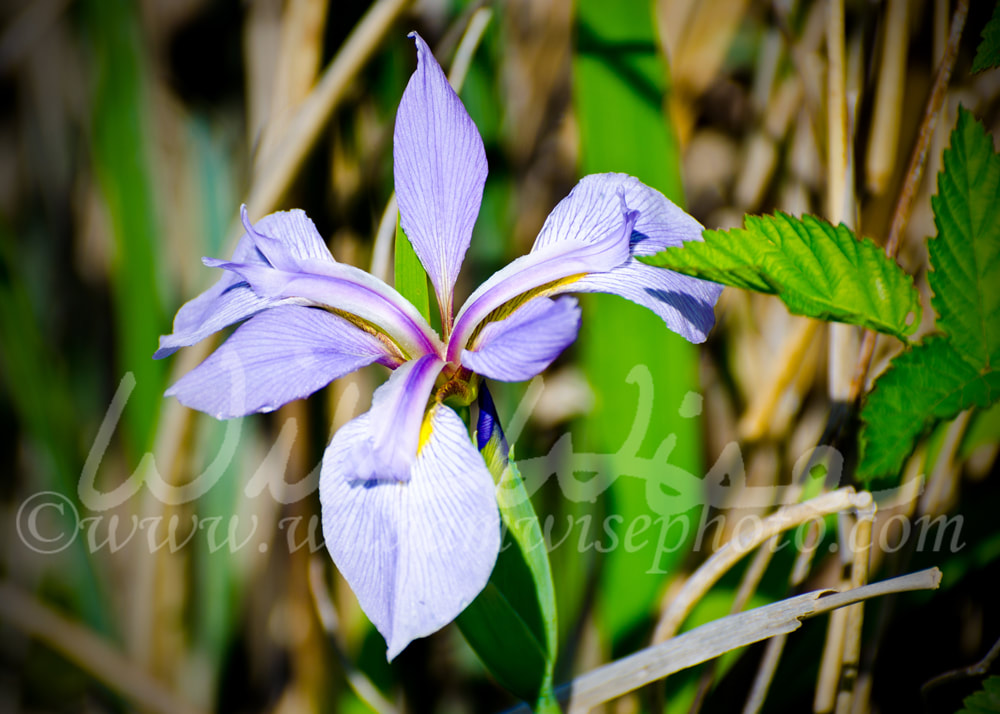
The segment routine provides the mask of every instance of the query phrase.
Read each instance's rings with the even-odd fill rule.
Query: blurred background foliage
[[[624,171],[654,185],[713,229],[740,225],[744,213],[780,210],[853,220],[858,232],[883,242],[937,62],[943,54],[951,10],[946,0],[843,2],[853,217],[830,210],[827,109],[828,1],[580,1],[344,0],[7,0],[0,12],[0,461],[5,477],[0,484],[0,700],[7,711],[496,711],[516,703],[490,679],[454,627],[414,644],[394,663],[322,549],[314,482],[331,431],[364,409],[383,374],[374,368],[336,382],[319,398],[291,404],[273,414],[222,424],[161,397],[166,386],[208,353],[206,344],[159,363],[149,359],[177,307],[216,280],[200,256],[227,256],[238,234],[238,206],[246,200],[254,220],[277,208],[302,207],[338,257],[392,279],[381,233],[393,233],[391,135],[395,108],[415,61],[408,30],[419,29],[447,69],[473,17],[488,22],[471,58],[461,96],[484,138],[491,171],[459,293],[528,249],[547,213],[584,172]],[[789,315],[778,299],[726,290],[719,304],[717,327],[706,346],[689,346],[633,305],[604,295],[587,298],[582,338],[543,378],[528,385],[497,385],[495,396],[534,498],[551,550],[560,614],[560,681],[648,644],[662,605],[729,531],[708,507],[704,475],[743,472],[749,486],[788,484],[798,459],[820,440],[839,393],[831,380],[845,340]],[[1000,635],[995,589],[1000,542],[996,464],[1000,409],[943,424],[910,461],[904,479],[932,476],[923,497],[884,504],[874,542],[903,545],[876,553],[875,577],[930,565],[943,567],[946,587],[935,594],[876,604],[868,610],[860,678],[873,709],[910,712],[920,705],[920,686],[935,675],[978,661]],[[928,199],[959,101],[996,129],[1000,74],[968,72],[992,3],[972,3],[949,93],[898,259],[927,296],[925,238],[935,233]],[[740,710],[764,645],[670,678],[665,689],[622,699],[619,710]],[[739,595],[741,572],[731,573],[699,604],[688,625],[842,579],[832,522],[806,580],[789,586],[794,554],[779,553],[752,596]],[[765,709],[798,712],[812,707],[826,626],[812,621],[790,640]],[[959,548],[919,549],[893,516],[960,515]],[[42,491],[56,494],[34,524],[54,541],[29,544],[22,506]],[[935,687],[924,702],[946,712],[979,682],[974,677]],[[850,427],[836,444],[846,459],[826,487],[849,482],[855,456]],[[899,343],[880,339],[870,379],[879,373]],[[663,514],[683,515],[694,528],[667,532]]]

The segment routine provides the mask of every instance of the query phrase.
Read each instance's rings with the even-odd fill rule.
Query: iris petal
[[[477,326],[495,310],[516,299],[540,290],[545,293],[553,292],[561,281],[571,285],[588,273],[609,271],[629,259],[629,237],[638,214],[619,201],[618,224],[609,224],[602,235],[587,236],[587,240],[568,239],[547,245],[515,260],[493,275],[470,296],[457,316],[454,331],[449,340],[448,360],[457,360]]]
[[[227,271],[213,286],[181,307],[174,320],[173,334],[162,336],[154,358],[158,359],[168,356],[181,347],[192,345],[223,328],[246,319],[270,307],[290,301],[285,299],[257,295],[241,276]],[[244,221],[249,230],[239,241],[233,255],[232,262],[260,266],[269,266],[268,258],[257,248],[254,233],[271,236],[278,247],[272,255],[288,255],[333,263],[333,258],[311,220],[300,209],[286,212],[278,212],[261,219],[253,229]]]
[[[474,339],[474,348],[462,352],[462,364],[476,373],[492,379],[511,382],[528,380],[545,370],[558,355],[576,339],[580,325],[580,310],[576,299],[565,297],[558,300],[539,298],[530,301],[505,320],[488,323]]]
[[[471,238],[472,230],[479,212],[487,171],[485,151],[479,132],[423,39],[415,33],[410,33],[416,44],[418,65],[405,90],[396,115],[393,153],[395,186],[399,207],[401,225],[432,282],[443,314],[450,320],[453,288]]]
[[[375,337],[359,329],[344,319],[318,309],[284,305],[260,313],[238,328],[230,338],[197,367],[182,378],[165,393],[169,396],[175,396],[185,405],[222,419],[243,416],[250,413],[271,411],[290,401],[308,396],[333,380],[362,367],[389,356],[387,347]]]
[[[257,295],[274,300],[294,299],[301,303],[321,305],[358,317],[393,339],[411,357],[443,351],[443,347],[434,332],[413,305],[392,288],[377,278],[356,267],[340,263],[307,259],[298,261],[294,269],[282,269],[260,264],[217,261],[205,261],[212,265],[224,268],[241,276],[252,288]]]
[[[500,547],[500,528],[493,481],[462,420],[451,408],[438,404],[429,413],[430,435],[412,467],[412,476],[408,482],[365,481],[353,473],[353,444],[368,437],[373,413],[363,414],[339,429],[324,456],[320,484],[324,538],[333,560],[357,597],[362,609],[387,641],[389,660],[395,658],[412,640],[429,635],[453,620],[485,588]]]
[[[408,361],[396,369],[387,381],[375,391],[370,412],[369,432],[366,438],[357,440],[350,455],[352,461],[351,472],[357,478],[365,480],[392,481],[407,481],[410,477],[410,469],[418,453],[427,404],[437,377],[444,366],[444,362],[432,355],[425,355],[415,360]]]
[[[630,258],[606,273],[592,273],[571,284],[558,286],[552,294],[570,292],[601,292],[619,295],[656,313],[670,329],[692,342],[704,342],[715,321],[714,307],[722,288],[716,284],[640,263],[633,256],[651,255],[670,246],[677,246],[688,240],[701,241],[702,225],[657,191],[628,175],[608,173],[586,176],[552,211],[535,242],[531,252],[548,249],[564,241],[591,240],[603,234],[620,219],[619,203],[622,195],[629,207],[639,212],[630,241]]]

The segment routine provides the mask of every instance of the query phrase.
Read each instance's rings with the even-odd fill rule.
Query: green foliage
[[[1000,157],[994,152],[991,139],[969,112],[960,108],[957,126],[951,136],[951,145],[944,155],[944,168],[938,179],[938,194],[931,199],[939,237],[929,241],[928,248],[932,271],[927,277],[934,294],[932,304],[938,314],[937,328],[949,336],[956,350],[976,368],[991,368],[1000,364],[1000,225],[997,208],[1000,197]]]
[[[863,455],[858,474],[865,479],[899,473],[905,459],[913,449],[915,442],[939,420],[947,419],[972,406],[985,406],[1000,397],[1000,373],[994,372],[982,375],[955,351],[950,340],[940,337],[933,337],[895,357],[889,370],[879,378],[862,412],[866,424],[863,433]]]
[[[394,269],[396,290],[413,304],[425,319],[430,323],[429,295],[427,275],[408,238],[400,226],[398,213],[397,215],[395,245]]]
[[[977,49],[972,69],[973,73],[1000,66],[1000,2],[995,4],[992,16],[984,28],[981,37],[981,41]]]
[[[981,689],[968,697],[963,701],[964,707],[956,714],[995,714],[1000,713],[1000,676],[992,676],[985,680]]]
[[[497,488],[497,497],[506,536],[488,585],[458,618],[457,623],[466,639],[498,681],[515,695],[535,705],[536,712],[555,705],[552,696],[552,683],[558,644],[555,592],[543,534],[522,479],[512,460],[504,466]],[[498,464],[484,452],[491,469]]]
[[[595,523],[604,515],[622,518],[623,529],[662,518],[647,498],[647,480],[632,470],[637,457],[653,457],[670,439],[669,464],[692,474],[702,474],[702,419],[679,417],[678,408],[687,392],[698,392],[698,348],[665,329],[661,320],[647,310],[614,296],[590,295],[583,298],[585,316],[579,342],[582,364],[595,397],[594,409],[579,428],[578,448],[606,459],[593,467],[613,482],[600,499],[606,513],[594,516]],[[602,0],[581,0],[577,5],[577,46],[573,61],[573,101],[580,128],[581,174],[614,171],[633,174],[681,206],[684,200],[680,151],[672,125],[663,111],[671,90],[666,60],[659,51],[651,1],[613,3]],[[628,652],[640,640],[633,638],[651,618],[666,579],[689,550],[682,544],[661,554],[656,536],[634,548],[616,547],[603,554],[562,548],[554,565],[560,566],[560,609],[569,628],[578,625],[574,599],[578,605],[586,591],[586,569],[600,563],[597,606],[599,628],[615,656]],[[701,494],[690,489],[676,495],[677,513],[686,510],[680,503],[697,504]],[[583,503],[571,505],[576,522],[601,509]],[[643,421],[636,413],[644,408],[650,416]]]
[[[919,323],[920,310],[919,297],[911,278],[870,239],[859,239],[843,224],[836,227],[814,216],[806,216],[801,220],[780,212],[773,216],[746,216],[746,228],[726,231],[705,230],[703,243],[689,242],[641,260],[647,263],[731,286],[778,296],[794,314],[857,325],[903,338],[913,332]]]
[[[994,368],[1000,361],[1000,231],[996,207],[1000,194],[1000,157],[993,150],[990,138],[968,111],[961,110],[938,180],[938,193],[932,200],[938,236],[928,242],[932,272],[927,276],[934,294],[932,304],[939,315],[936,325],[946,336],[933,336],[895,358],[887,371],[879,378],[862,412],[860,477],[865,480],[898,474],[917,439],[938,421],[952,418],[969,407],[986,407],[1000,399],[1000,373]]]
[[[85,15],[93,46],[96,74],[92,100],[92,144],[93,160],[114,237],[113,291],[118,369],[135,373],[136,385],[125,411],[125,431],[133,453],[142,453],[151,442],[164,386],[165,363],[149,359],[168,323],[160,302],[157,267],[160,236],[149,152],[151,131],[147,108],[145,59],[139,40],[139,24],[132,4],[121,0],[93,0],[85,4]]]

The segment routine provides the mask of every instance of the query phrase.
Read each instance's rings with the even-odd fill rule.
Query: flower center
[[[434,393],[434,401],[445,402],[452,406],[466,406],[472,403],[477,397],[479,376],[462,366],[449,363],[442,371],[437,380]]]

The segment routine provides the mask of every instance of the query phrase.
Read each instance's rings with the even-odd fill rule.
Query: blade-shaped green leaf
[[[512,461],[506,465],[497,487],[497,499],[506,534],[494,571],[486,587],[458,618],[457,622],[464,636],[499,682],[514,694],[542,709],[551,702],[552,680],[557,650],[557,621],[554,589],[545,541],[537,518],[519,472]]]
[[[1000,714],[1000,676],[992,676],[985,680],[981,689],[963,700],[963,708],[956,714]]]
[[[580,524],[578,547],[560,547],[553,552],[564,628],[571,630],[580,624],[579,610],[588,587],[589,569],[599,565],[598,627],[614,655],[624,655],[642,642],[664,587],[688,552],[689,538],[662,550],[658,535],[664,517],[646,495],[651,488],[646,473],[635,473],[636,462],[660,465],[655,456],[669,452],[669,465],[693,474],[703,473],[701,419],[680,417],[677,409],[688,392],[698,392],[698,348],[666,329],[660,319],[644,308],[612,295],[584,296],[584,318],[579,341],[582,366],[595,396],[593,412],[578,426],[577,451],[599,455],[593,470],[612,483],[596,505],[563,499],[559,521]],[[580,127],[580,173],[626,172],[655,188],[679,205],[684,205],[680,152],[674,129],[664,109],[671,92],[669,68],[657,42],[654,3],[647,0],[619,3],[602,0],[580,0],[577,4],[577,46],[573,61],[574,106]],[[684,489],[673,502],[697,504],[700,493]]]
[[[995,4],[992,16],[982,31],[981,41],[977,49],[972,68],[973,73],[1000,66],[1000,2]]]
[[[430,322],[429,296],[427,275],[408,238],[400,226],[399,217],[397,213],[397,221],[395,243],[394,273],[396,290],[413,304],[425,319]]]
[[[902,338],[914,332],[919,323],[920,303],[912,279],[870,239],[859,239],[844,225],[835,226],[808,214],[801,220],[780,212],[773,216],[746,216],[746,228],[726,231],[705,230],[703,243],[689,242],[641,260],[647,263],[739,288],[777,295],[793,313],[825,320],[854,324]]]
[[[997,208],[1000,203],[1000,155],[994,152],[992,140],[969,112],[960,108],[957,125],[951,136],[949,149],[944,152],[943,169],[938,178],[938,193],[931,199],[939,235],[928,242],[929,259],[934,270],[927,276],[934,295],[932,303],[938,315],[937,328],[948,334],[956,350],[977,367],[1000,367],[1000,222]]]
[[[950,340],[942,337],[932,337],[894,358],[889,369],[879,377],[861,413],[865,425],[861,434],[861,461],[858,468],[859,477],[866,480],[898,474],[916,442],[936,421],[948,419],[973,406],[983,407],[1000,398],[1000,372],[992,371],[983,374],[967,362],[953,347]]]
[[[165,362],[149,359],[167,323],[160,300],[157,250],[161,244],[150,151],[152,134],[148,114],[145,56],[139,36],[139,22],[134,4],[120,0],[92,0],[82,5],[93,49],[95,78],[92,97],[92,150],[94,170],[98,178],[114,238],[115,256],[112,275],[118,371],[135,373],[135,389],[125,409],[123,428],[133,453],[143,453],[152,439],[165,381]]]

